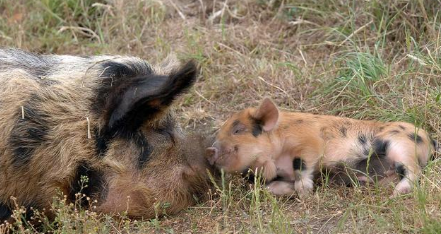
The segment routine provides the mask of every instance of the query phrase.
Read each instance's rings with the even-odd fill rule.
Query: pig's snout
[[[206,157],[210,164],[210,165],[214,165],[219,156],[219,151],[216,147],[212,146],[213,147],[208,147],[206,150]]]
[[[206,157],[210,164],[211,165],[215,165],[215,166],[224,168],[229,162],[232,158],[230,157],[238,153],[238,147],[237,145],[233,146],[227,143],[222,143],[218,141],[215,141],[212,146],[207,148],[206,151]]]

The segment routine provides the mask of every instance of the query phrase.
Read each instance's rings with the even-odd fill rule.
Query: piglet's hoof
[[[284,181],[273,181],[266,187],[268,191],[274,195],[279,196],[287,195],[291,195],[295,193],[294,187],[293,183]]]

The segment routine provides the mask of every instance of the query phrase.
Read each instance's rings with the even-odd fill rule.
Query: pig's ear
[[[274,129],[278,122],[279,118],[279,111],[276,105],[269,98],[265,98],[260,105],[256,110],[253,116],[253,118],[259,121],[262,126],[263,131],[270,131]]]
[[[122,127],[130,131],[139,128],[144,122],[154,118],[159,114],[165,111],[178,96],[190,88],[195,82],[197,74],[197,67],[194,62],[190,61],[178,69],[171,72],[169,76],[163,75],[157,75],[153,74],[133,79],[125,84],[115,99],[110,101],[114,103],[114,107],[108,115],[108,127],[112,129]]]

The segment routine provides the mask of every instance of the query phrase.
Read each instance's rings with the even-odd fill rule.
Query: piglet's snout
[[[210,165],[214,165],[219,156],[219,151],[216,147],[212,146],[213,147],[208,147],[206,150],[206,155],[208,162],[209,160]]]
[[[206,151],[206,157],[211,165],[215,165],[219,167],[221,167],[226,164],[232,155],[232,154],[237,153],[238,147],[236,146],[231,146],[227,143],[216,141],[215,141],[212,146],[207,148]]]

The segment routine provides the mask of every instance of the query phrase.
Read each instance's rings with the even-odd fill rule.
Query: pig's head
[[[150,218],[163,213],[171,214],[191,205],[206,192],[210,184],[207,173],[210,167],[204,156],[206,147],[212,143],[200,136],[188,136],[184,135],[174,117],[174,113],[169,107],[178,96],[182,94],[194,84],[198,71],[196,66],[192,61],[184,65],[162,73],[158,72],[153,69],[141,71],[141,67],[119,63],[106,64],[103,82],[99,84],[97,99],[94,109],[99,113],[97,127],[94,135],[98,158],[97,162],[104,175],[106,188],[101,194],[101,200],[96,210],[107,213],[120,213],[127,212],[128,216]]]
[[[207,148],[207,152],[206,156],[210,164],[229,173],[238,172],[242,172],[247,169],[254,169],[254,166],[258,167],[262,166],[256,163],[260,157],[267,157],[272,154],[272,144],[269,135],[276,127],[279,120],[279,112],[277,107],[270,99],[266,98],[262,102],[258,108],[248,108],[232,115],[222,126],[216,136],[216,139],[212,147]]]

